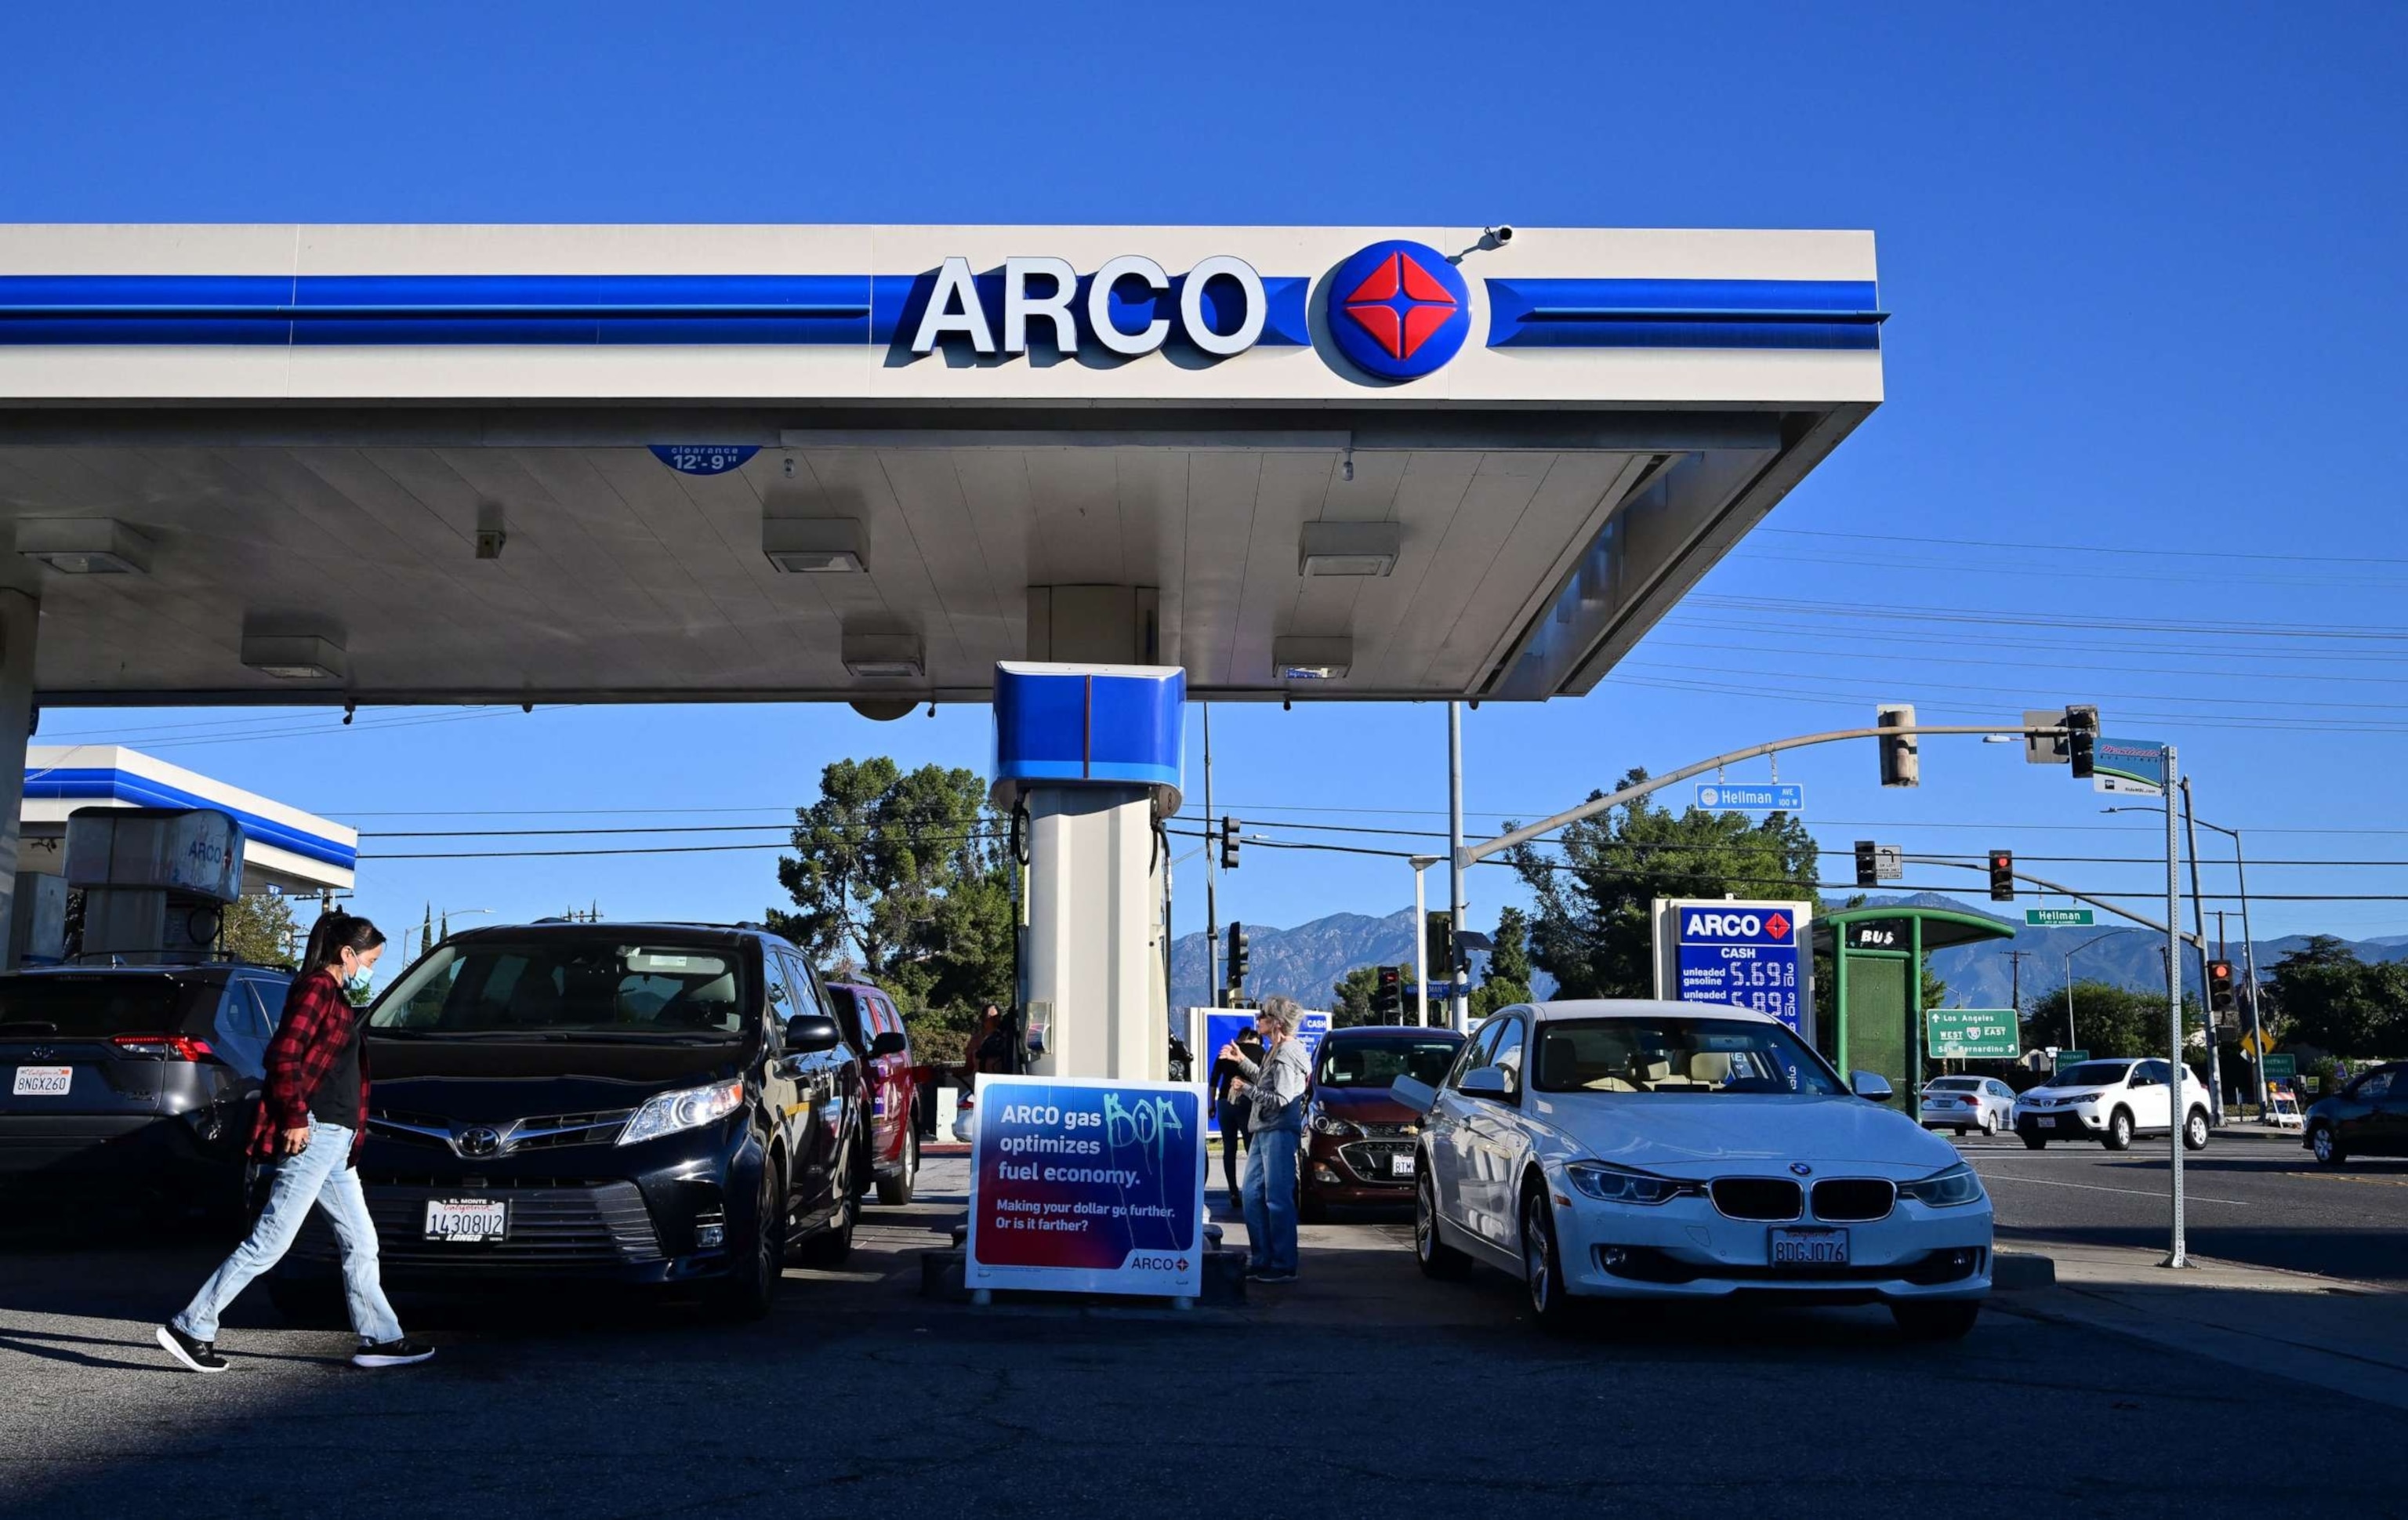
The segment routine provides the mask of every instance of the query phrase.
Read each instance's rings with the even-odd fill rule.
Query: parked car
[[[2310,1106],[2304,1118],[2304,1143],[2322,1166],[2342,1167],[2355,1154],[2408,1155],[2408,1061],[2382,1065],[2355,1078],[2342,1092]]]
[[[1892,1095],[1881,1076],[1858,1071],[1847,1083],[1778,1020],[1743,1011],[1661,1001],[1601,1000],[1512,1006],[1486,1020],[1438,1085],[1399,1079],[1397,1096],[1428,1119],[1418,1143],[1414,1247],[1425,1274],[1458,1278],[1480,1261],[1521,1276],[1534,1318],[1550,1327],[1566,1321],[1576,1298],[1723,1300],[1756,1296],[1813,1304],[1883,1302],[1910,1337],[1960,1337],[1972,1326],[1991,1283],[1992,1209],[1979,1178],[1951,1145],[1881,1102]]]
[[[920,1165],[919,1106],[924,1073],[916,1066],[902,1015],[887,994],[867,983],[828,982],[831,1010],[857,1055],[864,1061],[869,1096],[869,1174],[882,1205],[899,1206],[910,1203]]]
[[[97,1197],[238,1221],[243,1211],[246,1147],[263,1078],[265,1049],[279,1019],[291,977],[280,969],[232,963],[177,967],[48,968],[0,975],[0,1068],[10,1079],[0,1096],[0,1188],[13,1195],[71,1199],[79,1210]]]
[[[1415,1177],[1416,1142],[1425,1117],[1397,1100],[1391,1086],[1400,1077],[1412,1077],[1433,1085],[1443,1080],[1466,1037],[1449,1029],[1414,1026],[1357,1026],[1333,1030],[1321,1041],[1308,1096],[1306,1145],[1299,1165],[1298,1207],[1305,1219],[1322,1219],[1332,1205],[1411,1205]]]
[[[366,1027],[372,1105],[360,1169],[388,1284],[437,1287],[520,1282],[548,1288],[577,1281],[702,1289],[740,1317],[767,1312],[790,1252],[810,1265],[836,1266],[848,1255],[870,1150],[865,1077],[818,978],[793,945],[759,929],[670,924],[545,924],[483,928],[446,939],[407,969],[377,1000]],[[270,1283],[280,1304],[309,1315],[332,1304],[337,1248],[322,1216],[314,1216]]]
[[[2128,1149],[2136,1136],[2169,1133],[2175,1111],[2173,1083],[2178,1080],[2182,1089],[2180,1110],[2185,1115],[2183,1143],[2188,1151],[2204,1149],[2210,1134],[2210,1097],[2202,1082],[2186,1067],[2160,1059],[2122,1059],[2086,1060],[2055,1074],[2048,1082],[2020,1094],[2014,1107],[2014,1128],[2029,1149],[2042,1149],[2052,1140],[2096,1140],[2111,1152]]]
[[[1960,1138],[1976,1129],[1986,1136],[2014,1127],[2014,1090],[1999,1079],[1969,1076],[1935,1078],[1925,1084],[1921,1101],[1922,1122],[1927,1128],[1952,1128]]]

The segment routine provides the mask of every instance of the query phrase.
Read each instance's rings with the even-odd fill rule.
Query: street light
[[[2260,1025],[2258,983],[2255,969],[2242,837],[2241,831],[2193,818],[2194,823],[2232,839],[2235,851],[2235,862],[2243,926],[2243,958],[2249,996],[2248,1002],[2253,1041],[2258,1054],[2251,1063],[2258,1094],[2261,1125],[2266,1112],[2267,1086],[2263,1072],[2263,1058],[2266,1054],[2264,1038]]]
[[[1414,874],[1415,905],[1414,925],[1414,952],[1417,978],[1417,1023],[1424,1027],[1428,1025],[1426,949],[1428,933],[1426,902],[1426,872],[1428,868],[1449,857],[1426,855],[1412,855],[1408,858]]]
[[[2067,1049],[2079,1049],[2075,1032],[2075,1020],[2071,963],[2073,956],[2082,951],[2121,933],[2140,931],[2120,928],[2106,932],[2072,948],[2063,955],[2064,966],[2066,1010],[2068,1025]]]
[[[448,919],[452,916],[472,916],[494,913],[491,908],[445,909],[435,914],[436,918],[447,926],[444,932],[448,933]],[[409,958],[408,944],[412,933],[423,933],[423,925],[415,928],[406,927],[403,947],[403,957],[406,962]],[[423,942],[419,947],[421,954],[431,948],[431,942]]]

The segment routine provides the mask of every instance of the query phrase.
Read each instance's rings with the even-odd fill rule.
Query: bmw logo
[[[1789,1169],[1793,1174],[1801,1178],[1811,1175],[1813,1171],[1811,1165],[1801,1162],[1791,1163]]]
[[[1445,256],[1428,246],[1407,240],[1389,240],[1369,246],[1340,264],[1329,280],[1328,331],[1339,352],[1365,373],[1387,380],[1410,380],[1430,375],[1447,364],[1461,349],[1470,326],[1468,283]]]

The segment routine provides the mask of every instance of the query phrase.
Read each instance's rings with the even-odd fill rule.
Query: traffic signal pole
[[[1208,945],[1208,993],[1211,1007],[1217,1009],[1225,1006],[1219,948],[1219,922],[1217,915],[1217,859],[1211,834],[1213,828],[1211,745],[1210,724],[1210,703],[1201,703],[1206,849]]]
[[[1461,703],[1452,701],[1448,704],[1451,879],[1450,947],[1460,944],[1466,928],[1466,869],[1469,864],[1464,839],[1463,780],[1461,738]],[[1468,997],[1461,979],[1455,975],[1454,966],[1447,968],[1451,990],[1450,1025],[1458,1032],[1468,1031]],[[1418,936],[1426,939],[1426,921],[1416,927]]]
[[[2200,957],[2211,1111],[2214,1122],[2220,1126],[2224,1120],[2219,1053],[2208,954],[2204,938],[2204,916],[2190,779],[2186,776],[2180,781],[2188,853],[2194,918],[2194,942]]]
[[[2177,923],[2179,908],[2178,838],[2173,806],[2177,767],[2176,748],[2170,745],[2164,748],[2166,840],[2166,958],[2170,1027],[2170,1119],[2169,1135],[2172,1189],[2171,1253],[2162,1265],[2178,1269],[2186,1267],[2185,1206],[2184,1140],[2186,1127],[2183,1054],[2184,1035],[2181,1000],[2181,962]]]
[[[1414,947],[1417,984],[1417,1025],[1426,1026],[1429,1021],[1427,997],[1428,984],[1426,957],[1427,916],[1426,905],[1425,857],[1414,857],[1414,922],[1416,928]]]

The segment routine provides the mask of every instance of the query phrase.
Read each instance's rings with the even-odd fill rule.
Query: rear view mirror
[[[1860,1069],[1850,1072],[1850,1087],[1855,1096],[1872,1101],[1883,1102],[1889,1101],[1894,1096],[1892,1086],[1885,1078],[1875,1072]]]
[[[841,1035],[834,1020],[826,1015],[818,1013],[795,1014],[787,1023],[783,1031],[788,1051],[798,1054],[813,1054],[835,1049],[841,1040]]]
[[[1463,1079],[1461,1089],[1467,1096],[1500,1099],[1510,1095],[1510,1084],[1503,1068],[1490,1066],[1471,1071]]]
[[[1429,1084],[1410,1076],[1398,1077],[1392,1084],[1391,1093],[1397,1102],[1416,1113],[1426,1115],[1435,1105],[1437,1093]]]
[[[880,1057],[903,1054],[908,1053],[908,1039],[902,1032],[891,1030],[878,1035],[871,1043],[869,1054],[874,1057]]]

